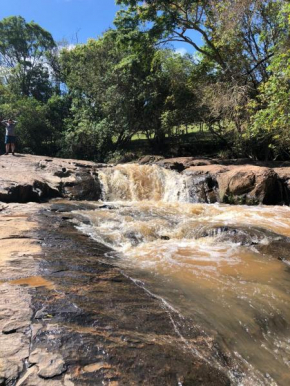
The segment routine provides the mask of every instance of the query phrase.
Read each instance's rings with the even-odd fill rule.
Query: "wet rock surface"
[[[181,157],[166,159],[160,159],[156,156],[146,156],[139,160],[139,164],[155,164],[159,166],[185,174],[192,177],[192,185],[189,187],[193,202],[207,203],[220,202],[232,204],[241,204],[254,205],[258,204],[275,205],[290,204],[290,164],[286,162],[266,162],[256,161],[249,159],[233,159],[229,160],[188,157]]]
[[[0,254],[0,350],[0,384],[11,386],[15,384],[20,374],[25,370],[25,361],[29,354],[29,349],[31,333],[31,319],[32,315],[31,304],[31,294],[25,289],[15,284],[19,279],[36,275],[37,270],[35,261],[40,251],[39,243],[40,241],[34,231],[36,227],[36,223],[30,219],[32,213],[38,210],[30,205],[24,208],[20,205],[15,204],[13,208],[9,205],[4,206],[0,218],[0,241],[1,245]]]
[[[67,212],[75,208],[75,204],[61,202],[53,204],[54,212],[48,204],[8,205],[4,215],[0,234],[7,240],[18,243],[6,247],[5,259],[0,260],[5,272],[1,273],[0,328],[0,379],[3,385],[31,386],[82,385],[178,385],[180,381],[184,385],[229,385],[230,381],[223,371],[217,369],[206,361],[209,344],[215,345],[198,329],[183,326],[178,329],[179,316],[168,312],[156,298],[148,293],[118,269],[108,263],[105,254],[108,249],[76,231],[69,221],[70,213],[63,218],[64,204]],[[204,359],[198,356],[183,343],[185,335],[194,349],[199,347],[199,352],[204,352]],[[8,232],[5,222],[9,221],[12,226],[14,221],[21,224],[18,229],[12,227]],[[228,358],[226,366],[232,366]]]
[[[0,279],[0,384],[12,386],[135,385],[229,385],[233,383],[224,369],[234,370],[236,381],[243,370],[235,365],[225,347],[219,347],[214,337],[207,335],[191,320],[184,320],[179,314],[162,303],[159,298],[144,289],[141,282],[132,280],[129,275],[113,265],[106,253],[112,251],[75,230],[70,220],[75,216],[74,210],[79,207],[89,210],[96,209],[93,204],[57,200],[49,204],[10,204],[3,206],[0,219],[0,236],[2,249],[0,253],[1,274]],[[289,261],[289,239],[270,232],[266,234],[269,244],[263,244],[266,230],[228,227],[215,227],[200,230],[196,237],[216,237],[219,242],[228,241],[245,245],[253,245],[261,251],[285,262]],[[213,358],[218,358],[223,370],[214,364]]]
[[[290,248],[290,238],[266,230],[262,228],[247,227],[243,226],[238,227],[228,226],[217,226],[209,227],[201,226],[196,232],[194,236],[196,239],[210,237],[214,237],[217,243],[221,243],[225,242],[229,243],[238,244],[242,246],[256,246],[262,253],[266,253],[272,255],[274,250],[277,252],[279,250],[284,252],[277,253],[272,257],[277,257],[281,260],[288,260],[290,256],[289,246]]]
[[[54,243],[59,241],[59,233],[47,241],[46,260],[41,268],[46,272],[46,278],[55,283],[59,294],[48,297],[46,293],[40,294],[33,301],[35,311],[41,307],[45,309],[42,325],[31,344],[37,348],[50,347],[56,349],[62,355],[72,382],[83,385],[88,384],[115,383],[122,385],[138,384],[157,385],[174,385],[181,381],[196,382],[203,379],[203,384],[229,384],[227,377],[198,358],[190,354],[184,355],[184,344],[176,332],[168,314],[161,306],[159,301],[151,297],[118,270],[104,262],[104,254],[108,249],[81,235],[77,235],[69,223],[64,224],[60,219],[56,219],[56,224],[61,227],[61,235],[66,239],[66,251],[54,253]],[[203,338],[196,332],[195,338]]]

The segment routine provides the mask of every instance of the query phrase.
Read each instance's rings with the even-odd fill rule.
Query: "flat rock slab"
[[[210,384],[223,385],[229,384],[229,380],[225,374],[211,366],[202,359],[189,352],[185,355],[184,342],[177,333],[168,312],[163,309],[159,299],[150,296],[121,273],[118,269],[107,264],[105,254],[109,249],[76,232],[71,223],[63,219],[63,213],[44,211],[39,223],[40,229],[45,230],[48,223],[55,226],[48,236],[44,234],[44,244],[45,262],[43,267],[47,280],[55,283],[56,292],[52,292],[43,287],[32,300],[34,313],[39,318],[35,322],[42,325],[34,336],[31,343],[32,351],[48,349],[49,353],[58,353],[62,357],[66,367],[66,373],[72,383],[83,385],[113,384],[124,385],[175,385],[182,379],[192,382],[202,379],[204,385]],[[192,338],[204,353],[209,356],[207,337],[195,329]],[[58,247],[65,242],[65,251]],[[173,314],[172,318],[179,318]],[[60,379],[64,379],[62,374]]]
[[[0,222],[0,240],[1,244],[0,255],[0,355],[0,377],[3,385],[14,385],[20,374],[23,370],[25,361],[29,355],[29,350],[31,335],[31,320],[32,316],[31,301],[31,295],[28,289],[14,284],[14,281],[24,276],[34,275],[37,270],[37,265],[34,259],[41,251],[35,232],[36,223],[29,218],[40,209],[30,204],[24,207],[18,204],[5,205],[5,210],[1,211]]]
[[[0,178],[1,182],[0,191],[0,201],[5,202],[18,202],[22,203],[31,202],[37,202],[57,197],[66,197],[76,199],[87,199],[97,200],[100,196],[100,189],[96,169],[105,166],[87,161],[79,161],[67,159],[50,158],[38,156],[17,154],[16,156],[0,156]]]
[[[0,260],[3,269],[0,274],[0,384],[7,386],[18,386],[129,385],[177,385],[179,381],[185,385],[200,382],[204,385],[229,385],[229,379],[224,371],[220,371],[186,348],[183,340],[176,332],[176,326],[172,322],[179,315],[169,315],[157,298],[152,297],[108,262],[105,254],[109,249],[78,233],[69,220],[69,212],[64,216],[61,208],[74,210],[77,203],[61,202],[52,205],[48,204],[9,204],[0,217],[0,239],[7,244]],[[192,327],[182,332],[205,357],[210,356],[208,337]],[[11,226],[11,235],[7,223]]]

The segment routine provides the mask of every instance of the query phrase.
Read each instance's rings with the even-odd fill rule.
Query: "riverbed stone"
[[[280,188],[282,192],[285,204],[290,204],[290,167],[288,166],[282,165],[279,167],[274,168],[274,170],[277,174],[279,178],[280,184]]]
[[[148,165],[156,163],[156,162],[161,160],[165,158],[164,157],[157,155],[147,155],[142,157],[138,160],[138,164],[143,165]]]
[[[188,183],[188,187],[192,185],[192,196],[196,195],[192,202],[210,203],[219,202],[233,204],[245,204],[252,205],[256,204],[277,205],[289,202],[287,196],[283,191],[283,183],[276,172],[270,168],[253,165],[225,165],[211,164],[213,165],[192,166],[184,170],[182,173],[192,178],[192,184]]]
[[[217,180],[219,188],[219,194],[221,202],[224,202],[232,204],[278,204],[282,199],[278,185],[278,177],[274,170],[268,168],[249,165],[246,166],[239,166],[233,167],[229,170],[227,172],[221,173],[217,176]]]
[[[187,177],[187,183],[188,193],[190,198],[190,202],[195,203],[212,203],[219,202],[220,200],[218,188],[217,177],[219,174],[224,173],[229,169],[221,165],[200,165],[198,166],[192,166],[184,170],[182,174]]]
[[[29,363],[33,365],[33,364],[37,364],[38,368],[38,375],[43,378],[52,378],[65,372],[66,368],[65,363],[62,357],[57,353],[53,353],[49,352],[45,349],[38,348],[31,353],[29,357]]]

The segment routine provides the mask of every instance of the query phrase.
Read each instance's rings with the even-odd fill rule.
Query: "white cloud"
[[[76,44],[74,44],[70,43],[69,45],[64,48],[67,49],[69,51],[73,50],[76,46]]]
[[[177,48],[175,51],[176,53],[181,55],[182,56],[183,56],[189,52],[185,49],[187,48],[182,47],[181,48]]]

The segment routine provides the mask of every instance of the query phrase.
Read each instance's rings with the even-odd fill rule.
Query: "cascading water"
[[[115,252],[108,255],[112,262],[117,265],[140,286],[159,299],[168,312],[177,334],[181,336],[187,349],[226,371],[235,385],[290,385],[290,276],[288,260],[290,253],[290,207],[255,207],[220,205],[195,204],[194,186],[191,177],[155,166],[126,165],[99,171],[99,177],[102,185],[103,203],[98,203],[94,211],[76,211],[80,229],[99,241],[113,248]],[[196,339],[196,330],[200,331],[200,337]],[[191,336],[194,329],[195,339]]]
[[[157,166],[142,166],[131,164],[124,166],[118,166],[114,168],[100,171],[99,176],[101,182],[103,198],[106,201],[140,201],[144,200],[161,201],[168,201],[172,202],[177,201],[189,202],[189,192],[187,186],[188,177],[176,173]]]

